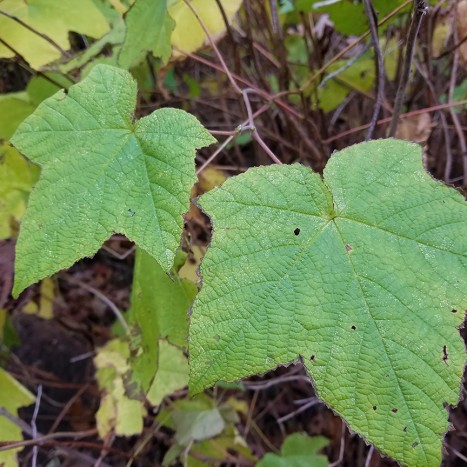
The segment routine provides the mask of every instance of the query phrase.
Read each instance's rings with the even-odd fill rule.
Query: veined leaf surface
[[[194,163],[195,149],[211,144],[214,140],[194,117],[181,110],[164,108],[134,122],[133,117],[136,100],[136,83],[127,71],[105,65],[97,65],[83,81],[71,87],[67,93],[60,91],[43,102],[18,128],[11,141],[24,154],[34,162],[42,166],[41,177],[31,195],[18,240],[14,294],[18,294],[26,287],[40,279],[70,266],[80,258],[93,255],[107,238],[114,232],[123,233],[156,259],[167,272],[171,268],[175,252],[179,245],[183,222],[182,214],[188,210],[191,188],[195,182]]]
[[[385,453],[410,466],[439,466],[443,436],[448,427],[447,412],[443,404],[457,404],[466,351],[457,328],[462,324],[467,303],[467,204],[457,191],[434,180],[423,168],[420,146],[397,140],[380,140],[353,146],[333,155],[325,168],[323,178],[302,165],[260,167],[235,177],[200,198],[199,204],[213,218],[213,239],[200,268],[204,286],[195,301],[190,328],[191,390],[197,392],[219,380],[232,380],[267,371],[301,357],[315,383],[318,394],[330,407],[344,417],[350,426]]]

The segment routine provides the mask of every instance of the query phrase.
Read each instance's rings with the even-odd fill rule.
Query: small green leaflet
[[[344,417],[351,427],[384,453],[409,466],[440,465],[443,437],[448,427],[447,413],[443,403],[457,404],[465,358],[464,345],[457,329],[463,322],[467,301],[467,204],[458,192],[431,178],[422,165],[420,146],[393,139],[359,144],[334,154],[325,168],[323,178],[302,165],[260,167],[233,178],[200,198],[200,206],[213,218],[213,239],[201,266],[203,288],[195,300],[190,329],[190,352],[191,390],[196,393],[219,380],[230,381],[269,370],[296,360],[300,355],[315,384],[318,394],[330,407]]]
[[[147,52],[151,51],[155,57],[160,57],[165,64],[170,57],[172,51],[170,42],[172,31],[175,27],[175,23],[168,13],[166,0],[136,0],[125,16],[126,32],[126,36],[119,55],[118,62],[121,67],[130,68],[141,62],[145,57]]]
[[[286,438],[281,448],[281,456],[271,453],[267,453],[260,461],[257,465],[257,467],[326,467],[329,465],[326,457],[317,453],[329,444],[329,440],[321,436],[310,437],[304,433],[295,433]]]
[[[31,195],[18,240],[14,294],[18,295],[27,286],[72,264],[82,257],[93,255],[107,238],[114,232],[123,233],[155,258],[166,271],[170,270],[180,239],[183,223],[182,214],[188,210],[191,188],[195,181],[194,163],[195,149],[209,145],[215,141],[194,117],[181,110],[164,108],[134,122],[133,117],[136,102],[136,83],[127,71],[105,65],[97,65],[83,81],[71,87],[67,93],[60,91],[40,104],[36,111],[20,125],[11,141],[24,154],[34,162],[42,166],[41,177]]]

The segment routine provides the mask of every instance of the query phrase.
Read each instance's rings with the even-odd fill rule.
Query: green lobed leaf
[[[200,198],[200,206],[212,216],[214,235],[201,267],[203,288],[195,300],[190,329],[190,351],[191,391],[197,392],[221,379],[230,381],[269,370],[302,357],[322,400],[346,419],[352,429],[374,444],[384,453],[409,466],[440,465],[443,436],[448,427],[447,414],[444,404],[457,404],[466,351],[457,329],[462,324],[467,303],[467,205],[459,192],[432,179],[421,164],[421,148],[414,144],[392,139],[359,144],[334,154],[325,168],[323,178],[302,165],[260,167],[233,178]]]
[[[317,453],[329,444],[329,440],[321,436],[317,436],[311,437],[303,433],[295,433],[286,438],[281,448],[281,456],[269,452],[264,456],[257,465],[257,467],[306,467],[310,466],[317,467],[325,467],[329,465],[326,457]]]
[[[39,105],[35,112],[20,125],[11,141],[17,148],[34,162],[42,166],[41,177],[31,195],[18,240],[14,294],[18,295],[24,288],[42,278],[70,266],[80,258],[93,255],[107,238],[114,232],[123,233],[154,257],[166,271],[170,270],[180,239],[183,223],[182,214],[188,210],[191,187],[195,181],[194,164],[195,149],[211,144],[214,140],[194,117],[181,110],[163,108],[133,123],[136,98],[136,85],[129,72],[105,65],[97,65],[83,81],[71,87],[67,93],[60,91]]]
[[[174,21],[167,12],[167,4],[166,0],[136,0],[125,16],[126,30],[126,35],[118,60],[119,65],[124,68],[130,68],[136,65],[143,60],[147,52],[151,51],[155,57],[161,57],[165,64],[171,56],[171,45],[170,38],[175,25]]]
[[[130,314],[130,324],[132,329],[130,343],[132,354],[130,361],[131,371],[127,383],[127,392],[136,396],[148,390],[159,366],[159,360],[164,356],[159,354],[159,339],[166,338],[171,344],[181,347],[186,345],[188,329],[188,311],[197,291],[196,285],[188,280],[181,280],[174,273],[172,279],[152,257],[137,247],[132,292],[132,306]],[[153,401],[149,399],[155,404],[156,396]],[[178,369],[183,372],[183,368]]]

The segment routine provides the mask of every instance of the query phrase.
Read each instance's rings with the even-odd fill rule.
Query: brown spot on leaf
[[[445,345],[443,345],[443,361],[447,364],[448,357],[447,346]]]
[[[348,252],[352,251],[352,247],[348,244],[345,245],[345,250]]]

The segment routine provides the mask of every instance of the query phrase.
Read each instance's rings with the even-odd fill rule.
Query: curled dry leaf
[[[396,133],[396,138],[404,140],[416,142],[422,144],[426,143],[431,134],[432,128],[433,127],[429,113],[421,113],[423,114],[414,115],[404,119],[398,125]]]

